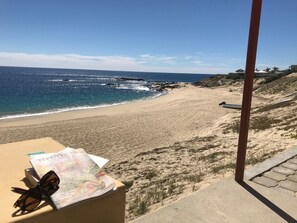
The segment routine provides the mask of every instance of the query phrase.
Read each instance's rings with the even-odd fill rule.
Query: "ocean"
[[[209,77],[211,75],[203,74],[187,74],[165,73],[132,72],[120,71],[85,70],[71,69],[35,68],[7,67],[0,67],[0,120],[20,117],[33,116],[66,111],[110,106],[119,104],[161,96],[165,92],[160,92],[150,87],[157,82],[195,82]]]

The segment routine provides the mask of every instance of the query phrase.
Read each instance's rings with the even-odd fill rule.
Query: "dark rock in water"
[[[167,89],[171,89],[180,88],[181,86],[181,85],[175,82],[161,82],[163,83],[158,83],[151,85],[151,88],[157,91],[161,92]]]
[[[116,78],[116,80],[121,81],[145,81],[145,79],[139,78],[125,77],[119,77],[121,78]]]
[[[197,82],[193,82],[192,85],[197,86],[201,86],[202,85],[202,81],[195,81]]]
[[[107,83],[106,86],[115,86],[117,84],[113,83]]]
[[[64,79],[61,81],[65,81],[66,82],[70,80],[68,79]]]

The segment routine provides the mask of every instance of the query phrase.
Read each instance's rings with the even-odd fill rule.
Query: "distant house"
[[[232,72],[227,75],[233,79],[239,79],[244,77],[245,71],[243,70],[239,72],[239,70],[235,71],[237,72]],[[255,70],[254,75],[255,78],[258,78],[271,76],[271,73],[266,72],[268,71],[262,70]]]
[[[261,77],[267,77],[271,75],[266,71],[264,70],[255,70],[254,75],[254,77],[260,78]]]

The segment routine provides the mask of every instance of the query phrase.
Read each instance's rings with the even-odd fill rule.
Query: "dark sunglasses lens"
[[[26,199],[24,204],[26,212],[27,211],[31,211],[35,209],[40,203],[41,201],[42,200],[31,197],[28,196],[27,199]]]
[[[40,184],[43,188],[47,189],[51,188],[56,187],[58,186],[60,182],[59,178],[56,174],[55,172],[51,171],[49,172],[45,175],[42,178],[40,182]]]
[[[41,179],[39,185],[38,185],[34,188],[27,190],[19,189],[24,192],[19,199],[15,202],[14,206],[16,207],[20,207],[22,211],[33,211],[40,203],[44,196],[50,196],[54,193],[59,189],[59,186],[60,180],[57,174],[53,171],[50,171],[44,175]],[[18,188],[14,188],[14,191],[17,191]]]
[[[27,211],[32,211],[39,205],[41,201],[41,196],[40,198],[36,198],[29,196],[31,195],[25,194],[23,195],[17,200],[16,205],[22,209],[20,210]]]

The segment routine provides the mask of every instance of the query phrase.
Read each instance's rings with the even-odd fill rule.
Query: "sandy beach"
[[[157,98],[104,108],[65,112],[55,114],[17,119],[0,120],[0,144],[44,137],[50,137],[64,145],[75,148],[83,148],[88,152],[111,160],[106,167],[106,172],[112,176],[124,182],[127,187],[127,221],[167,204],[233,173],[237,148],[238,133],[236,129],[240,114],[240,110],[224,109],[218,105],[223,101],[234,104],[241,104],[241,99],[242,86],[225,86],[214,88],[204,88],[188,85],[179,89],[169,90],[168,94]],[[250,132],[247,165],[252,165],[276,153],[292,147],[296,142],[295,138],[285,133],[289,131],[277,129],[273,122],[268,129],[259,130],[255,129]],[[260,94],[253,97],[252,112],[252,117],[277,116],[272,113],[264,114],[256,111],[279,98]],[[282,117],[289,116],[284,108],[277,108],[277,115]]]
[[[92,153],[100,155],[109,159],[111,163],[117,162],[124,159],[128,159],[141,152],[147,151],[157,147],[168,146],[176,142],[188,140],[194,137],[208,135],[211,128],[217,121],[232,111],[223,109],[217,105],[222,101],[229,101],[233,103],[240,103],[241,97],[239,93],[229,92],[225,89],[211,89],[194,87],[189,85],[187,87],[170,91],[167,95],[153,99],[104,108],[82,110],[78,111],[72,111],[41,116],[36,116],[25,118],[4,120],[0,121],[0,143],[6,143],[44,137],[51,137],[66,146],[70,146],[76,148],[81,147]]]

